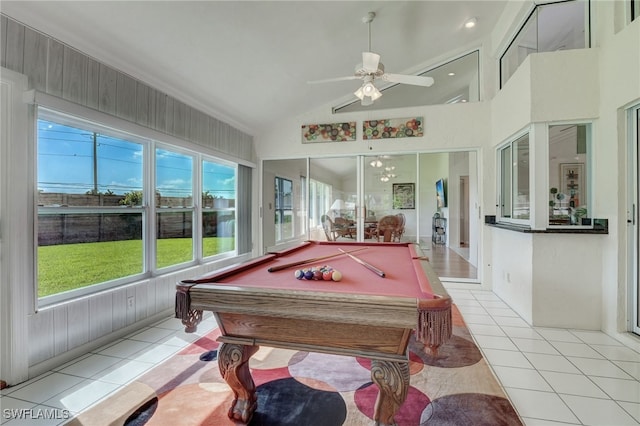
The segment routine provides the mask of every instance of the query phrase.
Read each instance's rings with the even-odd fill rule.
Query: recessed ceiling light
[[[455,73],[454,72],[450,72],[449,71],[448,76],[455,76]]]
[[[477,20],[476,18],[472,18],[468,20],[464,23],[465,28],[473,28],[477,24]]]

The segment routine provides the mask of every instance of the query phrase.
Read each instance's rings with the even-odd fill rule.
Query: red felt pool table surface
[[[433,299],[434,295],[428,279],[423,272],[421,263],[425,259],[417,253],[413,244],[307,242],[301,246],[290,250],[270,254],[254,261],[255,265],[242,267],[229,276],[213,280],[218,284],[226,283],[232,285],[247,287],[255,287],[320,292],[327,292],[405,297],[420,299]],[[296,279],[294,274],[297,269],[318,267],[327,265],[342,273],[342,280],[338,282],[319,280]],[[338,254],[338,256],[296,266],[272,272],[267,270],[299,261]],[[351,253],[359,259],[385,272],[385,278],[379,276],[347,255],[341,254],[340,249]]]

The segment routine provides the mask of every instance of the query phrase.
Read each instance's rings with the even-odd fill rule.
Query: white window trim
[[[148,241],[148,235],[155,235],[155,217],[158,210],[150,199],[155,193],[155,148],[165,149],[194,156],[194,195],[194,205],[185,209],[196,212],[201,210],[199,191],[203,188],[198,174],[201,169],[201,161],[205,159],[231,165],[237,169],[238,165],[244,165],[255,169],[255,164],[244,160],[220,153],[216,151],[127,121],[35,90],[22,91],[22,102],[42,109],[53,117],[69,118],[70,122],[87,121],[97,129],[104,129],[107,133],[143,144],[143,155],[148,165],[143,172],[145,180],[144,187],[145,199],[141,208],[142,214],[147,216],[146,224],[143,228],[143,242]],[[202,248],[194,249],[194,260],[157,269],[155,263],[156,249],[154,244],[144,244],[144,272],[110,281],[95,284],[41,298],[37,297],[37,215],[38,209],[33,200],[33,228],[32,257],[33,261],[31,269],[33,276],[30,293],[34,303],[34,313],[40,308],[87,296],[103,291],[152,277],[191,267],[198,264],[206,264],[237,257],[237,242],[233,251],[202,258]],[[37,179],[35,148],[28,162],[32,167],[31,177],[33,192],[31,199],[35,200],[35,183]],[[197,238],[201,238],[202,234],[199,222],[194,224],[193,240],[196,247],[202,246]],[[31,145],[35,147],[37,134],[35,130],[39,116],[34,112],[33,119],[33,132],[29,137],[32,141]],[[200,215],[194,215],[194,220],[199,219]]]
[[[502,179],[503,173],[501,157],[502,150],[508,146],[512,147],[513,143],[525,135],[529,135],[529,148],[531,153],[532,145],[531,141],[532,139],[532,131],[530,127],[527,127],[512,135],[505,141],[496,147],[496,162],[497,166],[496,181],[496,204],[497,208],[496,215],[496,222],[509,223],[514,225],[532,227],[533,221],[533,211],[534,205],[533,201],[532,176],[533,168],[531,163],[529,167],[530,184],[529,191],[530,195],[529,200],[529,219],[517,219],[510,217],[502,217]]]
[[[540,129],[544,132],[543,144],[537,144],[538,147],[543,147],[545,161],[541,162],[544,166],[546,172],[544,177],[546,189],[550,188],[549,175],[549,127],[559,125],[585,125],[589,126],[586,143],[587,147],[585,180],[587,200],[587,217],[592,219],[592,225],[550,225],[549,220],[548,208],[546,214],[540,214],[546,219],[537,221],[542,228],[555,229],[569,229],[573,230],[582,229],[593,229],[594,225],[593,220],[593,175],[593,144],[594,122],[590,120],[569,120],[563,121],[540,123],[544,127]]]

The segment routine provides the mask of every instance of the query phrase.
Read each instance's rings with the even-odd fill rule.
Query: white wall
[[[593,195],[599,215],[609,219],[609,236],[602,241],[602,329],[611,334],[625,330],[629,295],[629,279],[626,274],[628,258],[627,248],[628,234],[628,226],[626,221],[627,201],[627,146],[628,140],[625,111],[630,105],[640,103],[640,19],[636,19],[633,23],[626,25],[617,33],[614,28],[614,6],[608,2],[592,2],[595,14],[594,25],[600,35],[596,43],[599,48],[599,91],[601,95],[599,107],[599,119],[594,131],[594,156],[597,160],[593,181],[594,187]]]
[[[489,228],[492,240],[491,251],[493,262],[491,269],[492,273],[491,281],[493,291],[504,300],[529,324],[533,324],[533,241],[532,234],[496,228]]]
[[[272,129],[268,129],[255,137],[255,147],[258,157],[267,159],[272,158],[282,158],[336,156],[346,156],[359,154],[374,155],[389,153],[420,152],[436,152],[468,149],[490,145],[490,110],[488,102],[430,106],[411,108],[403,108],[375,112],[374,117],[396,118],[422,116],[424,120],[424,136],[389,140],[362,141],[361,122],[372,117],[372,112],[332,114],[330,105],[301,115],[291,117],[280,123]],[[356,142],[338,142],[307,144],[301,143],[301,124],[342,122],[345,121],[357,121],[359,128]]]
[[[602,322],[601,308],[602,282],[602,251],[601,244],[603,235],[568,235],[558,239],[556,234],[533,234],[533,284],[532,324],[539,326],[600,330]]]

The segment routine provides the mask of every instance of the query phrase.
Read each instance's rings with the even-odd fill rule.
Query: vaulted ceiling
[[[284,118],[324,106],[334,106],[355,98],[352,93],[360,85],[360,81],[344,81],[311,86],[307,81],[351,75],[363,52],[368,49],[368,29],[361,19],[371,10],[377,15],[371,26],[371,50],[380,54],[388,73],[418,73],[457,54],[479,47],[483,39],[490,34],[508,0],[428,1],[88,1],[1,1],[0,10],[5,14],[165,92],[203,111],[226,121],[252,134]],[[463,25],[469,18],[476,18],[477,26],[467,31]]]

